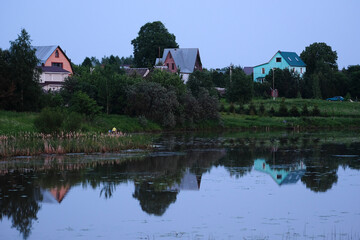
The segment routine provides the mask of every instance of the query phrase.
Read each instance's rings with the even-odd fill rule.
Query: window
[[[300,68],[300,72],[302,75],[303,72],[303,68]]]
[[[172,64],[172,70],[176,69],[175,68],[175,66],[173,62]]]
[[[172,59],[172,55],[170,54],[169,53],[169,58]]]
[[[262,74],[265,74],[265,68],[262,68]]]
[[[295,68],[292,68],[292,72],[295,72]]]
[[[288,57],[289,61],[292,61],[290,57]]]
[[[299,61],[297,57],[296,58],[295,56],[296,61],[300,62]]]
[[[168,69],[169,69],[169,63],[166,64]]]
[[[55,57],[58,58],[59,57],[59,53],[57,49],[55,52]]]
[[[59,67],[63,68],[63,63],[52,62],[52,66]]]
[[[277,57],[276,60],[276,62],[281,62],[281,58],[279,57]]]

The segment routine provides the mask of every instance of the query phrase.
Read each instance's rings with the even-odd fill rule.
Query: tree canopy
[[[37,68],[36,68],[38,61],[35,54],[35,49],[32,49],[30,37],[26,30],[23,28],[15,41],[10,41],[10,50],[0,51],[0,107],[4,109],[21,111],[38,110],[40,106],[41,88],[39,84],[39,73]]]
[[[332,50],[331,46],[329,46],[325,43],[319,43],[315,42],[309,46],[305,48],[305,49],[300,55],[301,59],[306,63],[307,67],[306,71],[308,74],[312,74],[316,72],[325,70],[329,69],[333,70],[337,70],[338,67],[336,62],[338,57],[337,52]]]
[[[151,22],[147,23],[141,27],[137,37],[130,42],[134,48],[134,62],[137,67],[150,67],[155,64],[155,60],[159,55],[159,47],[160,49],[160,56],[161,58],[164,48],[178,48],[179,46],[174,39],[176,39],[175,35],[168,32],[163,23],[159,21]]]

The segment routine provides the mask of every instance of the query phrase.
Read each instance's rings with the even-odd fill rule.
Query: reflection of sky
[[[102,186],[94,190],[89,186],[86,190],[80,186],[74,186],[61,204],[43,204],[38,214],[38,222],[34,223],[32,233],[29,239],[71,239],[79,237],[83,239],[135,239],[140,237],[154,239],[166,239],[178,237],[182,235],[184,239],[221,239],[242,239],[246,237],[258,238],[268,236],[272,239],[282,239],[288,237],[292,239],[303,239],[305,234],[309,237],[321,238],[317,235],[324,235],[326,239],[331,239],[331,233],[351,233],[355,236],[360,237],[360,175],[358,171],[340,167],[338,171],[338,181],[331,189],[324,193],[316,193],[307,188],[300,180],[295,184],[280,187],[266,174],[257,171],[253,171],[241,178],[231,178],[228,171],[221,167],[213,167],[209,173],[202,175],[200,191],[180,191],[176,200],[161,217],[147,214],[141,210],[138,200],[132,197],[134,190],[134,182],[118,185],[111,199],[105,199],[99,195]],[[15,239],[20,237],[17,231],[10,228],[8,220],[4,218],[0,225],[0,239]]]

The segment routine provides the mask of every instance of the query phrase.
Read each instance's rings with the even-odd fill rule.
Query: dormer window
[[[55,57],[58,58],[59,56],[59,51],[57,49],[55,52]]]

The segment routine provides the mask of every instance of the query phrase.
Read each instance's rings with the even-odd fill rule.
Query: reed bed
[[[11,135],[4,135],[0,136],[0,157],[23,156],[30,156],[42,154],[58,154],[73,153],[116,152],[128,149],[151,149],[151,138],[142,134],[129,135],[131,134],[125,134],[121,132],[104,134],[102,133],[62,133],[55,135],[28,132],[26,133]]]

